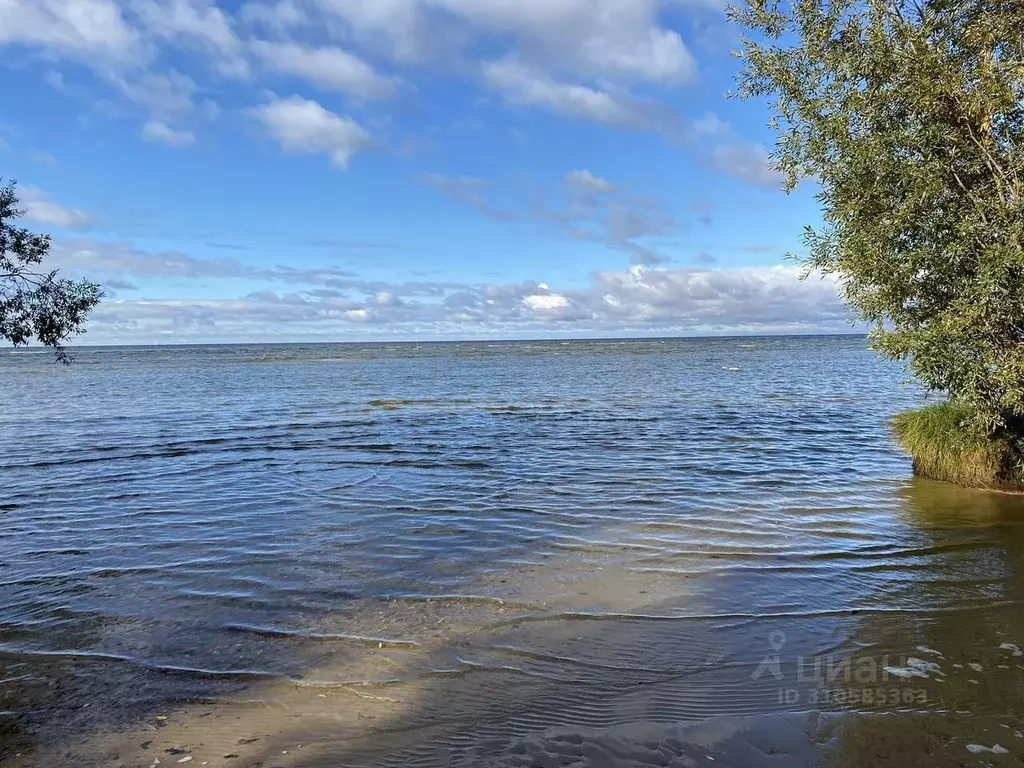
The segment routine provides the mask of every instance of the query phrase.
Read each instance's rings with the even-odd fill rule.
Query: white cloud
[[[580,191],[598,194],[612,194],[615,190],[615,185],[605,179],[595,176],[590,170],[585,170],[570,171],[565,178],[566,184],[571,187]]]
[[[642,127],[646,121],[638,104],[628,97],[613,95],[607,92],[583,85],[559,82],[543,72],[511,59],[485,63],[483,71],[485,81],[492,87],[501,92],[507,101],[515,105],[539,107],[563,116],[584,119],[625,127]]]
[[[135,248],[129,243],[117,243],[82,240],[66,241],[62,240],[54,242],[50,258],[55,267],[83,275],[117,275],[148,278],[157,277],[190,278],[225,277],[247,277],[255,274],[255,270],[246,267],[234,259],[201,260],[178,252],[152,253]]]
[[[191,131],[172,128],[165,123],[157,120],[149,120],[144,124],[142,132],[143,138],[148,141],[159,142],[175,147],[189,146],[195,142],[195,136]]]
[[[192,78],[174,70],[163,73],[147,72],[107,73],[105,77],[113,85],[128,99],[146,109],[150,117],[165,121],[187,117],[195,110],[194,96],[199,88]]]
[[[581,45],[581,51],[588,70],[633,77],[641,80],[673,84],[691,80],[696,72],[696,62],[677,32],[651,28],[645,36],[637,35],[635,39],[599,38],[585,40]]]
[[[84,210],[65,207],[51,200],[40,189],[30,186],[23,186],[18,188],[18,194],[27,220],[46,226],[72,230],[86,230],[91,228],[94,222],[91,214]]]
[[[569,70],[585,77],[616,76],[653,82],[674,83],[690,79],[694,73],[694,59],[677,33],[660,25],[660,0],[375,0],[316,0],[315,4],[364,38],[385,39],[396,58],[417,58],[437,49],[436,38],[442,38],[449,53],[486,38],[491,42],[513,43],[508,51],[527,56],[533,65],[550,70]]]
[[[551,312],[567,308],[569,305],[569,301],[565,296],[557,294],[534,294],[523,297],[523,303],[530,309],[537,312]]]
[[[62,93],[68,92],[68,88],[63,76],[59,71],[53,70],[49,70],[44,76],[44,81],[55,90]]]
[[[193,109],[191,98],[198,91],[211,91],[219,76],[248,79],[257,60],[266,70],[302,78],[317,89],[338,91],[367,100],[393,97],[403,80],[382,72],[377,62],[388,57],[400,64],[416,63],[418,75],[427,67],[457,76],[483,72],[483,82],[514,105],[546,110],[558,115],[643,130],[679,131],[680,117],[669,108],[632,92],[639,83],[668,87],[694,80],[697,65],[679,33],[667,25],[663,14],[670,6],[716,4],[715,0],[253,0],[240,5],[219,0],[0,0],[0,43],[25,45],[51,59],[74,58],[120,91],[122,98],[150,109],[142,118],[173,125],[172,117]],[[187,88],[174,66],[188,72],[197,81]]]
[[[754,143],[731,143],[717,146],[712,153],[712,163],[720,171],[762,187],[778,189],[782,184],[785,177],[771,166],[769,153],[763,145]]]
[[[366,280],[333,267],[298,268],[248,266],[234,259],[197,259],[181,253],[147,253],[124,243],[56,241],[52,252],[52,264],[72,276],[87,276],[103,284],[124,286],[139,278],[173,277],[177,280],[224,280],[224,286],[255,283],[263,288],[240,298],[218,300],[162,299],[104,302],[91,319],[89,342],[157,341],[169,332],[177,340],[283,340],[354,333],[403,337],[420,333],[455,336],[480,335],[494,337],[570,332],[576,334],[660,333],[706,334],[725,333],[837,332],[846,330],[847,313],[830,278],[801,280],[802,269],[790,266],[773,267],[656,269],[636,266],[627,270],[594,273],[586,286],[566,288],[535,281],[515,283],[389,282]]]
[[[93,63],[97,60],[104,61],[136,62],[142,57],[144,50],[140,36],[126,21],[121,10],[113,0],[3,0],[0,4],[0,44],[11,43],[44,47],[52,53]]]
[[[323,88],[345,92],[366,99],[379,99],[391,97],[397,88],[393,80],[378,73],[364,61],[343,49],[335,47],[306,47],[293,43],[253,41],[252,50],[274,70],[302,78]]]
[[[241,42],[234,32],[231,17],[209,0],[133,0],[130,6],[152,36],[171,42],[194,46],[213,56],[218,70],[223,74],[242,77],[248,75],[248,66],[243,54]]]
[[[162,300],[104,302],[90,317],[88,342],[176,341],[285,340],[321,338],[372,337],[408,338],[414,335],[508,337],[564,333],[601,335],[658,333],[705,334],[840,332],[848,330],[846,313],[831,281],[799,280],[800,270],[789,267],[751,268],[728,270],[650,270],[636,267],[626,272],[597,273],[585,289],[547,293],[536,283],[450,286],[441,300],[426,297],[382,305],[370,294],[354,298],[328,292],[279,293],[269,289],[234,300]]]
[[[721,136],[730,134],[732,130],[731,124],[720,119],[715,113],[708,111],[701,117],[693,121],[691,125],[693,132],[699,136]]]
[[[167,61],[160,48],[197,49],[209,55],[214,70],[221,74],[244,77],[248,67],[240,41],[234,32],[232,18],[211,0],[0,0],[0,50],[4,44],[20,44],[39,51],[48,59],[71,58],[91,68],[98,79],[112,86],[126,100],[146,108],[146,119],[164,122],[194,110],[193,96],[199,88],[192,78],[161,64]],[[87,90],[68,88],[60,72],[51,70],[45,78],[52,87],[73,97],[86,98]],[[202,66],[176,55],[175,60],[206,74]]]
[[[328,155],[334,165],[340,168],[347,168],[350,157],[373,146],[373,140],[369,132],[349,117],[342,117],[327,110],[315,101],[294,96],[287,99],[278,99],[252,111],[254,116],[266,126],[272,135],[287,151],[311,154],[322,153]]]
[[[649,81],[674,83],[690,79],[694,73],[694,61],[678,34],[660,26],[658,0],[457,0],[444,0],[443,5],[480,25],[502,34],[514,33],[520,37],[520,47],[531,54],[541,66],[547,63],[577,72],[585,76],[617,75]]]
[[[239,17],[247,23],[262,26],[268,30],[280,34],[285,34],[290,30],[307,22],[307,13],[295,0],[279,0],[275,2],[247,2],[240,8]]]
[[[656,270],[636,267],[621,273],[600,273],[594,278],[601,293],[613,296],[632,317],[645,319],[650,322],[685,317],[691,325],[721,325],[730,326],[766,323],[835,321],[846,316],[832,280],[800,279],[803,272],[800,267],[774,266],[714,270],[706,269]]]

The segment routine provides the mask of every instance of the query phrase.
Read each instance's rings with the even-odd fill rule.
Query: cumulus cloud
[[[52,53],[90,63],[98,59],[104,62],[136,62],[143,56],[144,48],[140,35],[129,25],[117,3],[112,0],[4,0],[0,5],[0,42],[43,47]]]
[[[596,176],[591,171],[583,169],[569,172],[565,178],[566,183],[570,188],[584,192],[599,194],[610,194],[616,191],[615,185],[603,178]]]
[[[595,277],[595,290],[614,297],[619,301],[618,312],[626,311],[634,318],[643,318],[650,322],[682,320],[692,327],[721,327],[833,322],[845,319],[846,313],[831,280],[817,279],[801,280],[802,268],[789,266],[712,269],[653,270],[636,267],[617,273],[601,273]]]
[[[308,22],[308,16],[303,4],[295,0],[278,0],[270,2],[247,2],[242,5],[239,11],[239,16],[242,21],[248,24],[263,28],[278,35],[284,35],[294,28],[302,26]]]
[[[378,73],[364,61],[347,51],[337,47],[309,47],[290,42],[273,42],[260,40],[252,42],[252,50],[272,69],[304,79],[323,88],[344,92],[366,99],[383,99],[393,96],[397,87],[395,81]]]
[[[150,141],[160,141],[176,146],[183,146],[192,143],[194,137],[188,129],[174,128],[174,124],[189,120],[196,109],[195,95],[199,87],[192,78],[175,70],[161,73],[131,70],[126,72],[105,71],[102,76],[126,98],[143,109],[147,116],[142,132],[143,138]]]
[[[661,25],[659,0],[523,0],[517,3],[506,0],[397,0],[370,3],[359,0],[317,0],[312,4],[356,35],[388,43],[386,47],[397,57],[414,58],[436,50],[433,39],[445,29],[460,28],[462,36],[446,35],[447,51],[460,50],[452,45],[461,42],[464,48],[484,38],[493,45],[511,42],[515,50],[530,58],[531,62],[547,69],[569,69],[587,77],[613,75],[653,82],[679,83],[690,79],[694,73],[694,59],[678,34]],[[263,4],[261,14],[281,17],[280,4]]]
[[[86,230],[91,228],[94,223],[93,217],[89,212],[79,209],[69,208],[49,199],[43,191],[31,186],[21,186],[18,191],[22,207],[25,211],[25,219],[46,226],[72,230]]]
[[[713,164],[718,170],[758,186],[773,189],[781,188],[785,176],[772,167],[769,153],[763,145],[754,143],[729,143],[717,146],[713,151],[711,158]]]
[[[570,306],[570,302],[565,296],[558,294],[533,294],[523,297],[523,303],[531,310],[538,312],[551,312],[564,309]]]
[[[662,270],[634,267],[627,271],[596,273],[586,288],[556,291],[536,282],[450,286],[440,296],[412,297],[381,302],[377,294],[350,296],[305,291],[284,293],[267,290],[231,300],[155,300],[107,302],[96,309],[90,321],[90,341],[209,340],[402,337],[414,335],[501,337],[569,332],[576,334],[634,333],[725,334],[807,332],[840,332],[847,329],[847,315],[832,282],[813,278],[802,282],[797,267],[770,267],[723,270],[696,269]],[[401,286],[394,286],[395,298],[403,292]]]
[[[696,62],[677,32],[652,27],[643,34],[638,34],[632,39],[624,39],[617,37],[599,37],[583,40],[581,46],[582,58],[589,68],[600,72],[630,76],[652,82],[675,83],[691,80],[696,73]]]
[[[231,17],[210,0],[132,0],[131,7],[148,33],[158,39],[196,48],[212,57],[217,70],[223,74],[240,77],[246,77],[249,71],[242,44],[234,30]]]
[[[666,107],[634,97],[630,89],[635,82],[669,87],[692,81],[696,75],[696,62],[679,34],[661,23],[662,0],[394,0],[372,4],[358,0],[314,0],[315,7],[359,39],[379,50],[389,50],[393,59],[423,61],[467,58],[484,49],[496,53],[480,65],[484,83],[501,94],[510,105],[542,109],[563,116],[638,129],[659,130],[677,127],[678,118]]]
[[[672,88],[696,79],[697,63],[679,33],[664,22],[671,7],[715,5],[717,0],[378,0],[254,0],[240,4],[216,0],[3,0],[0,4],[0,43],[27,46],[52,59],[71,59],[92,68],[97,77],[113,86],[125,100],[148,108],[142,120],[158,120],[179,131],[171,117],[184,118],[193,107],[170,104],[176,99],[190,101],[196,88],[185,87],[173,67],[187,70],[205,92],[225,77],[244,81],[266,72],[295,76],[319,89],[337,91],[363,99],[387,99],[403,81],[394,69],[415,66],[416,75],[428,68],[453,76],[474,76],[517,107],[542,109],[561,116],[642,130],[679,131],[682,121],[669,107],[636,94],[637,87]]]
[[[705,112],[701,117],[697,118],[691,122],[691,129],[693,133],[699,136],[721,136],[730,134],[732,131],[732,126],[728,122],[721,120],[714,112]]]
[[[638,130],[671,130],[679,117],[669,109],[652,102],[644,102],[623,92],[615,93],[586,85],[560,81],[545,72],[513,59],[487,62],[483,67],[484,79],[491,87],[500,92],[509,104],[521,106],[537,107],[561,116],[591,121]]]
[[[0,3],[0,46],[12,42],[40,51],[49,59],[71,59],[92,68],[95,75],[128,102],[144,108],[147,119],[166,122],[187,116],[194,107],[192,98],[197,86],[192,79],[172,69],[162,69],[157,66],[160,42],[186,48],[188,41],[200,38],[207,41],[208,47],[220,50],[220,59],[227,61],[229,44],[222,38],[223,30],[228,30],[228,17],[215,6],[202,0],[175,0],[161,4],[150,0],[7,0]],[[74,94],[65,87],[60,72],[51,70],[46,80],[58,90]]]
[[[848,317],[831,279],[801,279],[802,269],[787,266],[716,269],[705,267],[670,269],[636,266],[624,271],[597,272],[584,286],[560,287],[537,281],[509,283],[370,280],[334,267],[252,267],[232,258],[200,259],[174,252],[150,253],[128,244],[80,240],[55,242],[52,263],[72,276],[84,275],[110,286],[134,286],[139,279],[222,280],[225,292],[233,285],[247,286],[243,297],[223,300],[163,298],[109,301],[98,307],[91,321],[89,341],[234,340],[314,338],[320,336],[342,338],[352,334],[406,337],[416,334],[506,336],[553,333],[754,333],[843,331]],[[253,293],[252,284],[264,286]]]
[[[322,107],[318,102],[294,96],[287,99],[278,99],[253,110],[253,115],[266,126],[270,133],[285,150],[299,153],[328,155],[333,165],[344,170],[352,156],[371,147],[374,143],[371,134],[351,118],[340,116]]]
[[[175,147],[189,146],[195,142],[195,136],[191,131],[173,128],[158,120],[149,120],[143,125],[142,134],[143,138],[149,141],[163,143]]]
[[[695,80],[697,64],[679,33],[664,23],[663,12],[670,6],[699,6],[715,0],[531,0],[254,0],[238,5],[218,0],[5,0],[0,3],[0,44],[19,44],[42,52],[48,58],[70,58],[89,67],[127,101],[146,109],[141,121],[156,121],[181,134],[190,132],[182,124],[195,109],[193,97],[199,91],[216,91],[217,82],[225,77],[243,81],[269,73],[298,77],[317,89],[339,92],[369,101],[392,98],[404,81],[395,69],[414,66],[417,75],[429,68],[455,77],[470,75],[515,107],[544,110],[563,117],[640,130],[681,134],[684,122],[678,113],[650,96],[638,96],[637,87],[671,88]],[[199,85],[173,69],[187,70]]]

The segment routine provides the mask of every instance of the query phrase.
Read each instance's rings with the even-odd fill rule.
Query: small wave
[[[377,408],[392,409],[404,407],[425,407],[456,406],[471,405],[474,401],[459,399],[450,400],[425,398],[423,399],[376,399],[368,401],[367,405]]]
[[[302,630],[291,630],[282,628],[240,624],[229,624],[222,627],[227,631],[251,634],[264,637],[276,637],[295,638],[305,640],[346,642],[373,648],[390,648],[416,650],[424,648],[419,642],[381,637],[371,637],[341,633],[327,633]]]
[[[52,659],[70,661],[87,661],[129,664],[151,670],[190,677],[209,679],[243,680],[262,679],[272,680],[285,678],[284,675],[259,669],[216,669],[164,663],[131,655],[82,650],[40,650],[0,646],[0,652],[9,658],[19,658],[25,660],[35,660]]]

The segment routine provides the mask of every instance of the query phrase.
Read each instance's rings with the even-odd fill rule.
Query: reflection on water
[[[0,356],[8,407],[1,415],[4,530],[0,531],[0,757],[15,765],[69,765],[103,756],[107,764],[144,765],[190,756],[213,765],[622,765],[766,764],[946,765],[1022,759],[1024,499],[913,479],[885,433],[888,417],[917,399],[859,338],[808,338],[500,344],[316,345],[83,350],[71,371],[50,366],[41,356]]]

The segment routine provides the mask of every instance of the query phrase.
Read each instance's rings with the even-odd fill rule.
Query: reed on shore
[[[898,445],[913,458],[914,472],[920,475],[976,488],[986,488],[1024,492],[1024,453],[1020,444],[1004,436],[986,436],[971,427],[972,411],[966,406],[950,402],[945,402],[920,409],[899,414],[893,420],[892,424]]]

